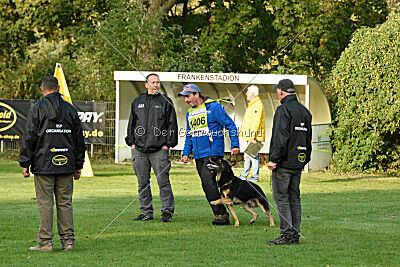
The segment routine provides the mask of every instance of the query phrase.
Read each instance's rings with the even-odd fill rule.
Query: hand
[[[30,176],[29,169],[30,168],[24,168],[22,169],[22,173],[24,177],[24,178],[28,178]]]
[[[161,149],[168,150],[170,149],[168,147],[164,145],[164,147],[163,145]]]
[[[254,144],[256,144],[257,143],[256,139],[251,139],[250,142]]]
[[[135,149],[135,145],[133,144],[131,147],[131,149]]]
[[[189,161],[189,159],[187,155],[183,155],[181,159],[182,162],[184,163],[188,163]]]
[[[231,155],[238,155],[240,152],[240,148],[232,148],[231,153]]]
[[[271,170],[274,170],[276,168],[277,164],[270,161],[270,162],[267,163],[267,167]]]
[[[75,170],[73,177],[74,177],[74,180],[79,180],[81,175],[81,170]]]

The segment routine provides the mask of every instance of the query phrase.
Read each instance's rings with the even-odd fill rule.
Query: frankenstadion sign
[[[33,102],[30,100],[0,100],[0,140],[11,141],[21,141],[25,130],[25,126],[28,114]],[[105,121],[106,103],[93,102],[73,101],[73,105],[77,108],[79,117],[82,123],[83,135],[84,135],[86,144],[105,144]]]

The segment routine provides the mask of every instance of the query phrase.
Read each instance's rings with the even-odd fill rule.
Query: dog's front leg
[[[232,199],[228,198],[223,198],[213,201],[212,201],[209,203],[213,205],[224,204],[229,205],[233,205],[233,203]]]
[[[238,227],[239,225],[239,221],[233,206],[233,204],[228,204],[227,206],[234,219],[235,223],[235,226]]]

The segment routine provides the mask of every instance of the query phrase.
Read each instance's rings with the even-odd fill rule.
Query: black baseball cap
[[[272,88],[275,89],[280,89],[285,92],[290,93],[294,93],[296,92],[295,87],[293,83],[290,79],[281,79],[278,84],[273,86]]]

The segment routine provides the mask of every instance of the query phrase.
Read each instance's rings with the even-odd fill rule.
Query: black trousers
[[[212,174],[210,170],[208,169],[207,164],[210,157],[206,157],[195,160],[197,170],[202,182],[202,187],[205,194],[207,200],[211,207],[213,211],[214,215],[222,215],[227,214],[226,208],[223,204],[215,205],[211,205],[210,202],[221,198],[221,195],[218,189],[216,179],[216,174]]]
[[[294,170],[278,167],[272,171],[272,181],[273,197],[276,205],[279,212],[280,226],[280,230],[281,234],[286,235],[296,235],[300,233],[301,215],[301,209],[300,190],[301,170]]]

